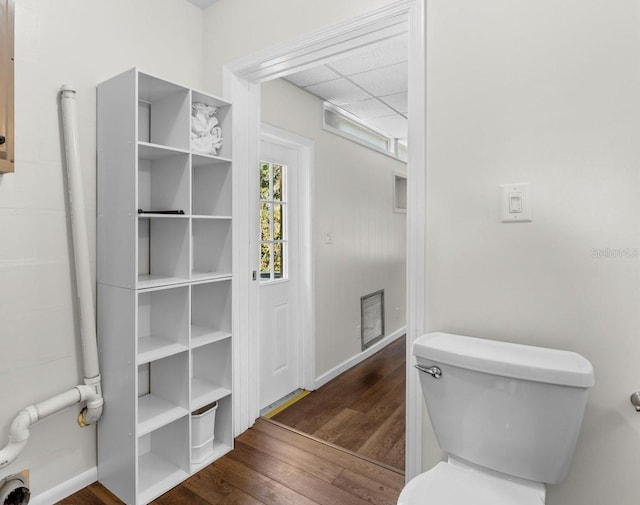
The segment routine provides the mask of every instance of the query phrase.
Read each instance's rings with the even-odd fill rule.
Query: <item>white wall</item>
[[[307,34],[393,3],[396,0],[268,0],[219,0],[205,11],[204,26],[205,55],[204,80],[207,91],[222,96],[222,68],[224,64],[255,53],[275,45],[286,42],[295,37]]]
[[[67,83],[78,89],[78,116],[92,258],[95,266],[95,87],[100,81],[134,66],[190,86],[202,87],[202,12],[186,2],[171,0],[114,0],[110,1],[60,0],[45,2],[38,0],[19,0],[16,4],[15,74],[16,174],[0,175],[0,420],[0,446],[5,444],[9,426],[15,415],[26,406],[73,387],[82,378],[75,307],[75,283],[72,272],[72,253],[66,196],[66,177],[61,160],[62,153],[57,93],[62,84]],[[0,473],[0,477],[25,468],[31,468],[32,491],[37,495],[96,466],[96,428],[78,428],[76,407],[34,425],[29,445],[18,460]]]
[[[406,173],[406,164],[323,130],[321,100],[281,79],[262,84],[262,121],[315,140],[315,160],[313,184],[313,237],[314,273],[316,375],[320,376],[361,351],[360,327],[360,297],[380,289],[385,289],[385,334],[389,335],[406,326],[406,214],[393,213],[393,172]],[[331,233],[333,243],[326,244],[325,233]]]
[[[640,466],[640,417],[629,404],[629,395],[640,388],[640,258],[593,258],[592,249],[640,248],[640,86],[640,4],[634,0],[524,0],[516,2],[509,0],[429,0],[427,15],[427,92],[428,234],[427,275],[429,325],[434,329],[573,350],[585,355],[594,365],[596,377],[569,479],[548,490],[547,505],[631,505],[638,502],[638,470]],[[532,182],[534,222],[526,224],[501,224],[499,218],[499,183]],[[440,454],[431,444],[426,448],[427,468]]]

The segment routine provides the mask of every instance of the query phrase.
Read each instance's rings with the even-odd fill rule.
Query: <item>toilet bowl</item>
[[[398,500],[398,505],[412,505],[424,503],[435,503],[442,505],[544,505],[546,492],[545,486],[541,483],[531,482],[502,475],[450,458],[448,462],[440,462],[432,469],[419,475],[410,481],[403,489]]]
[[[398,505],[418,505],[435,503],[442,505],[540,505],[545,503],[546,485],[561,482],[568,472],[584,414],[588,389],[594,385],[593,369],[588,360],[576,353],[444,333],[434,333],[417,338],[413,346],[423,394],[438,443],[448,455],[448,460],[417,476],[406,485],[399,498]]]

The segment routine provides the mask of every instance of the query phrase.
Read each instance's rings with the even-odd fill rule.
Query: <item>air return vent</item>
[[[384,337],[384,289],[383,289],[361,297],[361,339],[363,351],[380,340]]]

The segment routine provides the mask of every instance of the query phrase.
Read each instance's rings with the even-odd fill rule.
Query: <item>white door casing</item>
[[[353,19],[233,62],[223,68],[224,96],[234,103],[233,143],[234,287],[233,319],[234,333],[234,383],[237,389],[234,399],[234,417],[235,433],[239,434],[251,426],[258,416],[258,317],[248,317],[258,311],[258,283],[251,280],[251,270],[257,270],[258,259],[247,246],[248,237],[257,237],[256,221],[253,217],[257,212],[246,199],[257,193],[257,178],[252,175],[259,161],[260,116],[260,83],[337,59],[347,51],[403,33],[409,32],[409,110],[407,232],[407,361],[406,480],[422,472],[422,438],[423,410],[419,379],[413,367],[415,361],[411,352],[413,341],[427,331],[425,274],[426,268],[426,89],[425,0],[402,0]],[[302,274],[301,311],[303,321],[313,321],[311,268],[309,264],[308,278]],[[302,342],[310,362],[314,363],[312,325]],[[301,247],[310,247],[311,242],[301,237]]]

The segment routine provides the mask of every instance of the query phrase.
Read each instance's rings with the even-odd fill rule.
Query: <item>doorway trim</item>
[[[251,271],[257,270],[258,256],[247,242],[248,237],[258,237],[257,223],[252,219],[250,198],[246,195],[258,195],[257,182],[253,169],[259,162],[260,118],[260,83],[337,59],[346,52],[404,33],[409,32],[409,129],[407,227],[407,331],[406,465],[405,474],[408,480],[422,471],[422,442],[423,408],[418,376],[413,367],[412,342],[426,331],[426,287],[425,283],[426,223],[426,65],[425,0],[402,0],[355,18],[235,61],[223,67],[224,96],[234,104],[233,139],[233,210],[234,222],[233,245],[234,267],[233,311],[234,345],[233,369],[235,390],[234,399],[234,431],[236,435],[248,429],[258,417],[257,405],[258,357],[258,318],[248,316],[258,312],[258,283],[251,280]]]
[[[298,201],[297,211],[298,217],[298,276],[296,291],[299,297],[300,316],[300,345],[298,349],[298,357],[300,369],[300,386],[308,390],[314,389],[315,380],[315,353],[314,336],[315,318],[313,282],[313,236],[311,226],[313,219],[313,185],[314,163],[315,156],[313,140],[266,123],[261,123],[260,132],[260,139],[296,151],[298,155],[297,165]]]

